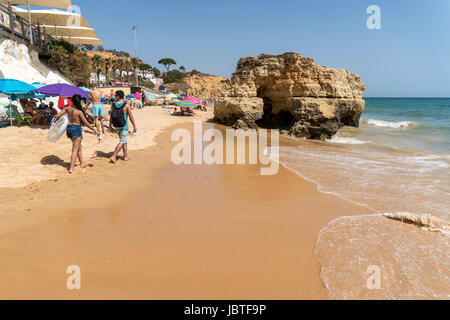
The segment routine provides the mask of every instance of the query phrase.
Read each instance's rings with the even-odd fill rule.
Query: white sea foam
[[[407,212],[398,212],[396,213],[385,213],[384,216],[388,218],[406,223],[410,223],[431,231],[437,231],[450,236],[450,223],[447,221],[434,216],[428,214],[422,215],[415,214]]]
[[[417,123],[410,121],[406,121],[394,122],[381,120],[373,119],[368,119],[366,124],[381,127],[392,128],[396,129],[403,128],[413,127],[417,125]]]
[[[319,232],[315,247],[314,252],[321,266],[321,277],[331,299],[449,299],[448,285],[450,270],[448,249],[450,238],[444,234],[433,232],[423,232],[424,227],[420,228],[409,227],[405,224],[393,222],[380,215],[366,215],[362,216],[341,217],[332,221]],[[368,286],[368,266],[378,267],[380,288],[376,290],[370,290]],[[399,214],[404,217],[408,214]]]
[[[345,137],[333,136],[331,139],[325,140],[330,143],[347,144],[361,145],[367,143],[367,141],[364,141],[353,138]]]
[[[398,160],[406,164],[418,165],[423,166],[421,170],[425,170],[444,169],[450,167],[450,160],[448,156],[442,155],[428,155],[426,156],[415,156],[403,157],[399,157]]]
[[[406,211],[416,213],[428,213],[445,220],[449,220],[448,204],[446,200],[450,194],[448,186],[449,176],[446,170],[450,167],[450,163],[445,155],[399,155],[395,153],[381,152],[377,149],[361,152],[352,148],[327,147],[311,145],[307,147],[299,146],[295,148],[285,147],[280,147],[280,164],[303,178],[316,184],[319,190],[329,194],[333,194],[357,204],[370,208],[377,212],[399,212]]]

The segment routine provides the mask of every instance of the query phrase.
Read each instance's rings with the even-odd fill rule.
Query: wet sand
[[[367,209],[354,205],[334,196],[320,193],[314,185],[282,167],[276,176],[259,176],[259,166],[242,165],[224,166],[175,166],[170,161],[170,152],[175,143],[169,140],[173,128],[157,136],[155,145],[147,149],[132,152],[132,162],[121,162],[115,166],[108,164],[105,158],[91,160],[92,167],[80,174],[32,184],[24,188],[0,189],[1,216],[0,231],[0,298],[7,299],[274,299],[327,299],[327,293],[320,277],[320,267],[314,255],[314,247],[319,230],[337,217],[369,213]],[[66,287],[66,268],[72,264],[81,267],[81,290],[70,291]],[[191,131],[193,124],[185,124]]]

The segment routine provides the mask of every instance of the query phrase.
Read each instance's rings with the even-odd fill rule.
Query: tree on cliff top
[[[141,63],[139,67],[139,68],[141,71],[141,78],[145,79],[145,72],[148,72],[152,70],[152,66],[146,63]]]
[[[154,67],[153,66],[152,71],[156,78],[159,78],[161,74],[160,70],[158,68]]]
[[[169,72],[172,65],[176,65],[177,63],[174,59],[170,58],[164,58],[160,60],[159,59],[158,64],[159,64],[165,65],[164,66],[167,70],[167,72]]]
[[[185,76],[186,75],[178,70],[174,70],[166,73],[163,78],[165,84],[169,83],[180,82]]]

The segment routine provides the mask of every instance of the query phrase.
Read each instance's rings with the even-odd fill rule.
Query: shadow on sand
[[[96,157],[98,158],[102,158],[109,159],[113,156],[114,152],[104,153],[106,152],[100,151],[96,151]]]
[[[70,169],[70,163],[68,162],[66,162],[57,156],[53,155],[49,156],[47,156],[41,159],[41,164],[44,165],[55,165],[60,166],[68,170]]]

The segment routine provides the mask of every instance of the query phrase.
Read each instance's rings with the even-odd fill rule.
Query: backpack
[[[127,104],[125,102],[120,109],[115,106],[118,104],[114,103],[113,106],[111,114],[111,119],[112,125],[116,128],[121,128],[125,127],[126,123],[125,115],[124,113],[124,109]]]

